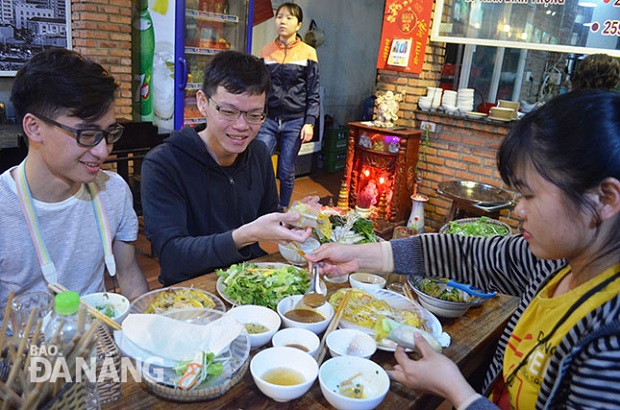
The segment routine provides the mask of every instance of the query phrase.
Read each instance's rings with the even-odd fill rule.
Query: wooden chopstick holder
[[[326,347],[326,341],[327,337],[331,332],[337,328],[342,318],[345,309],[348,304],[349,300],[351,296],[351,292],[347,291],[344,296],[335,313],[332,319],[321,340],[318,351],[317,358],[317,362],[320,367],[325,357],[327,348]]]
[[[103,323],[113,330],[120,330],[123,328],[119,324],[98,310],[82,300],[80,300],[81,305],[87,308],[87,311],[94,317],[98,319]],[[49,284],[48,287],[51,290],[56,293],[60,293],[67,290],[63,285],[58,283],[54,284]]]

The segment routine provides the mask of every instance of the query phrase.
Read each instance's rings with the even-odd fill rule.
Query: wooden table
[[[451,345],[443,351],[447,356],[457,363],[465,376],[470,377],[486,370],[486,366],[494,351],[495,345],[505,324],[516,307],[518,302],[517,298],[500,294],[482,307],[471,309],[461,318],[442,320],[443,329],[452,337]],[[254,383],[249,369],[242,380],[221,397],[208,401],[182,404],[158,398],[147,390],[144,384],[131,381],[123,384],[121,398],[114,402],[103,405],[102,409],[115,409],[124,410],[129,408],[170,409],[171,407],[183,409],[201,409],[205,408],[216,409],[295,409],[299,408],[316,409],[328,409],[332,408],[323,396],[317,379],[309,392],[300,398],[286,403],[278,403],[264,396]],[[442,400],[434,396],[419,394],[398,383],[392,382],[389,392],[379,408],[403,409],[408,408],[431,409],[440,404]],[[217,294],[216,287],[217,275],[209,274],[178,284],[178,286],[192,286]],[[392,352],[377,351],[371,358],[388,370],[396,363]],[[270,261],[282,262],[280,255],[275,254],[256,260],[261,262]],[[348,285],[336,285],[329,283],[327,289],[331,292]],[[252,356],[257,351],[251,351]]]

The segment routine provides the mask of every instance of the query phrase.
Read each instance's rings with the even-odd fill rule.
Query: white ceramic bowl
[[[327,335],[326,343],[332,357],[345,356],[355,356],[368,359],[375,353],[377,348],[376,343],[372,337],[366,333],[356,329],[338,329]]]
[[[430,109],[432,105],[432,100],[428,99],[424,99],[422,96],[418,101],[418,106],[419,104],[420,109],[427,111],[430,110]]]
[[[384,288],[386,284],[386,279],[381,276],[375,274],[367,273],[355,273],[348,276],[351,287],[361,289],[365,291],[380,289]]]
[[[420,303],[425,308],[436,315],[446,318],[456,318],[465,314],[471,307],[478,306],[489,300],[476,297],[471,297],[461,290],[457,290],[460,294],[463,300],[468,300],[468,302],[453,302],[433,297],[420,290],[420,282],[424,279],[416,276],[411,276],[408,280]]]
[[[280,316],[285,327],[293,327],[306,329],[318,334],[322,333],[328,326],[334,314],[334,310],[330,303],[327,302],[323,305],[315,309],[317,312],[324,316],[325,319],[319,322],[309,323],[304,323],[292,320],[284,316],[288,311],[295,308],[303,296],[304,295],[293,295],[285,298],[280,301],[277,306],[277,311]]]
[[[306,353],[298,349],[290,347],[273,347],[258,352],[253,358],[250,363],[250,371],[255,383],[261,392],[272,399],[278,402],[286,402],[301,397],[310,389],[316,378],[318,373],[318,365],[314,358]],[[267,382],[264,378],[269,372],[277,369],[283,369],[300,374],[303,379],[301,383],[293,385],[283,385]]]
[[[379,405],[385,397],[389,389],[390,385],[389,377],[383,368],[374,362],[370,360],[352,356],[340,356],[329,360],[323,363],[319,370],[319,380],[321,391],[328,402],[337,409],[348,410],[360,410],[373,409]],[[354,398],[345,396],[340,393],[340,385],[344,381],[361,372],[361,375],[353,378],[352,383],[360,383],[363,387],[364,398]]]
[[[314,357],[320,345],[320,341],[317,335],[313,332],[309,330],[300,328],[286,328],[281,330],[280,330],[273,335],[272,344],[275,347],[294,347],[306,352],[310,355]]]
[[[305,266],[307,262],[298,252],[296,248],[293,243],[289,243],[285,245],[277,244],[281,255],[288,261],[292,264],[296,265]],[[311,253],[315,250],[319,248],[320,243],[317,239],[310,237],[303,243],[299,243],[300,247],[304,253]]]
[[[116,322],[120,324],[128,315],[130,307],[130,302],[126,297],[118,293],[106,292],[99,293],[94,293],[82,296],[81,295],[81,300],[87,303],[92,307],[107,315]]]
[[[442,105],[442,107],[445,111],[445,112],[449,114],[456,115],[460,114],[460,112],[459,107],[451,105]]]
[[[231,315],[240,323],[244,325],[253,324],[265,326],[267,330],[260,333],[254,333],[246,326],[252,348],[260,347],[268,343],[281,326],[281,320],[278,314],[273,310],[263,306],[251,305],[244,305],[235,307],[228,311],[225,315]]]
[[[469,310],[472,305],[467,303],[450,302],[435,298],[425,294],[416,288],[414,290],[418,297],[418,300],[422,306],[431,312],[439,316],[446,318],[456,318],[462,316]]]

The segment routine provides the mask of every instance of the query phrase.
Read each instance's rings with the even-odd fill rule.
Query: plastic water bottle
[[[65,291],[56,295],[54,301],[54,310],[50,319],[44,330],[45,339],[46,343],[58,346],[59,355],[66,356],[71,350],[75,344],[76,337],[82,336],[90,325],[91,320],[88,314],[84,314],[85,325],[79,324],[80,297],[78,293],[73,291]],[[87,409],[100,409],[96,376],[94,381],[82,379],[86,386],[87,399],[86,406]],[[92,357],[96,359],[96,344],[91,353],[90,357],[85,359],[91,364]]]
[[[50,320],[45,329],[45,334],[46,342],[53,343],[57,341],[59,349],[63,354],[68,353],[73,344],[73,339],[78,330],[78,313],[80,305],[80,298],[78,292],[66,291],[56,295],[54,301],[54,310]],[[58,339],[54,340],[56,333],[58,333]]]

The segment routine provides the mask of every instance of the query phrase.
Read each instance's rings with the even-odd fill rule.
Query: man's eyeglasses
[[[97,145],[105,138],[107,144],[114,144],[120,139],[124,131],[124,127],[119,124],[115,124],[107,130],[102,130],[95,128],[89,128],[77,129],[59,123],[42,115],[33,113],[33,115],[42,120],[57,127],[75,134],[76,139],[78,144],[85,147],[93,147]]]
[[[260,124],[264,121],[266,117],[266,113],[262,110],[249,111],[242,111],[235,108],[229,107],[223,107],[219,105],[212,99],[209,95],[205,94],[207,98],[208,102],[219,114],[222,118],[228,120],[233,121],[237,120],[242,113],[247,123],[254,124]]]

